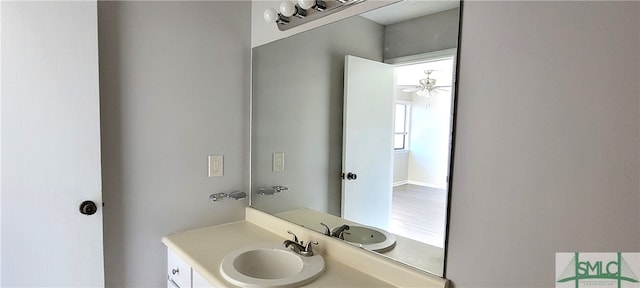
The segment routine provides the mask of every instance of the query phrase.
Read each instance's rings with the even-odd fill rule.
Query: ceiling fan
[[[398,85],[398,87],[402,89],[403,92],[411,93],[415,92],[418,96],[423,97],[428,97],[436,95],[440,91],[450,91],[444,88],[452,87],[450,86],[442,86],[436,85],[436,79],[431,78],[431,74],[436,70],[424,70],[425,75],[426,73],[426,78],[419,80],[419,85]]]

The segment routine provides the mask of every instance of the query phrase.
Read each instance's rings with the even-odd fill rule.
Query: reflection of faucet
[[[344,237],[345,231],[350,229],[350,226],[349,226],[345,224],[341,226],[333,229],[331,236],[336,237],[340,239],[344,240]]]
[[[323,233],[327,236],[331,236],[331,230],[328,225],[325,225],[327,224],[321,222],[320,224],[325,227],[325,232]]]
[[[321,222],[320,224],[325,227],[325,231],[324,233],[325,235],[335,237],[344,240],[344,234],[350,234],[346,232],[345,231],[350,229],[350,226],[349,226],[345,224],[341,226],[334,228],[333,230],[329,228],[329,226],[324,223]]]
[[[298,242],[298,238],[297,237],[293,232],[289,231],[286,231],[290,234],[293,235],[293,240],[285,240],[283,243],[284,247],[290,249],[294,252],[300,255],[305,256],[313,256],[312,246],[310,245],[318,245],[318,241],[308,241],[308,242],[305,247],[303,241]]]
[[[282,191],[289,190],[289,188],[288,187],[277,185],[279,186],[274,186],[270,188],[264,187],[259,187],[257,193],[263,195],[272,195],[276,193],[278,193]]]

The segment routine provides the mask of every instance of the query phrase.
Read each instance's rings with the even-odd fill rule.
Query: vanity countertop
[[[283,219],[247,206],[245,221],[237,222],[193,230],[163,237],[161,241],[212,285],[222,287],[234,287],[223,279],[219,271],[219,266],[226,255],[234,250],[257,244],[280,243],[291,237],[286,231],[291,230],[300,239],[305,241],[314,240],[320,243],[314,247],[314,252],[323,256],[325,261],[325,271],[319,278],[304,287],[422,287],[445,288],[449,286],[448,280],[399,263],[379,254],[370,252],[333,237],[328,237],[314,230],[297,225]]]
[[[231,251],[247,246],[264,243],[280,243],[286,239],[247,221],[243,221],[198,229],[163,237],[162,242],[213,285],[221,287],[228,287],[232,286],[223,279],[219,271],[219,266],[224,257]],[[325,260],[325,269],[323,275],[304,287],[389,287],[393,285],[364,273],[331,258],[323,255]],[[322,244],[322,239],[313,239],[318,241]]]

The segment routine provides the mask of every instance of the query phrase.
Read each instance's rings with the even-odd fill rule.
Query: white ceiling
[[[386,6],[360,15],[364,17],[383,25],[387,25],[401,22],[422,16],[432,14],[459,7],[461,1],[427,0],[406,0],[387,6]]]

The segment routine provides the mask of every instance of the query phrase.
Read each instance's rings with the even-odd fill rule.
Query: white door
[[[392,189],[393,142],[394,76],[393,66],[348,55],[345,59],[343,138],[343,169],[344,175],[342,195],[342,216],[346,219],[368,225],[384,228],[388,227],[391,209]]]
[[[2,264],[0,287],[26,286],[53,287],[89,287],[104,286],[102,227],[98,66],[97,17],[97,5],[95,1],[17,2],[2,1],[0,5],[2,37],[1,64],[1,155],[1,226],[2,248],[0,252]],[[80,213],[80,204],[86,200],[96,203],[96,213],[89,216]]]

